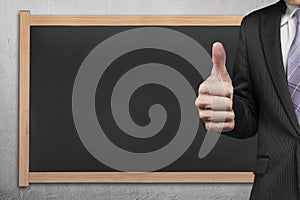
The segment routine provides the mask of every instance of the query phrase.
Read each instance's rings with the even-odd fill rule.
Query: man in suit
[[[225,66],[226,58],[225,51],[221,43],[214,43],[212,50],[213,69],[210,77],[199,86],[199,93],[195,103],[198,108],[200,117],[203,121],[207,130],[214,131],[222,131],[222,134],[237,138],[248,138],[258,133],[257,158],[254,170],[255,177],[250,197],[251,200],[300,200],[300,194],[300,67],[300,0],[281,0],[275,4],[251,13],[242,20],[239,37],[238,52],[232,71],[229,76]]]

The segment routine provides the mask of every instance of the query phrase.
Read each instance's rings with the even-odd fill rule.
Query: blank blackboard
[[[161,76],[163,82],[172,79],[167,71],[160,71],[160,67],[170,68],[175,72],[180,74],[190,86],[196,97],[199,85],[205,79],[195,68],[188,58],[170,51],[149,46],[139,48],[134,50],[130,49],[121,55],[117,54],[107,66],[101,63],[106,61],[105,54],[95,50],[111,38],[127,33],[151,28],[151,31],[160,30],[181,35],[190,39],[201,45],[210,56],[213,42],[220,41],[224,44],[227,54],[227,66],[230,70],[237,52],[239,26],[237,22],[241,17],[230,17],[234,22],[222,21],[222,16],[210,19],[192,16],[188,18],[190,22],[179,21],[188,17],[177,16],[177,20],[167,20],[161,16],[154,16],[151,23],[140,16],[130,16],[140,23],[136,24],[125,17],[119,16],[120,21],[109,24],[109,16],[84,16],[78,17],[30,16],[31,20],[27,30],[30,34],[28,44],[30,51],[26,55],[30,61],[28,65],[28,94],[25,95],[28,100],[28,134],[28,153],[27,178],[20,177],[20,186],[26,186],[30,182],[250,182],[256,156],[256,137],[241,140],[221,135],[217,143],[207,156],[200,159],[198,155],[206,133],[201,121],[197,120],[195,136],[182,153],[167,164],[147,168],[146,164],[140,163],[148,152],[154,152],[164,148],[174,140],[180,128],[180,123],[184,123],[183,112],[180,108],[180,102],[170,88],[154,82]],[[93,121],[74,114],[88,116],[88,109],[75,108],[87,105],[85,97],[93,81],[88,79],[83,80],[81,86],[77,79],[84,70],[80,71],[91,59],[100,68],[105,68],[97,81],[94,94],[91,98],[94,103],[91,107],[106,138],[121,151],[132,153],[141,159],[136,161],[132,158],[127,158],[123,156],[122,161],[108,161],[113,149],[102,149],[103,161],[92,153],[93,149],[99,146],[88,147],[84,140],[91,144],[97,144],[105,146],[103,141],[89,141],[88,132],[93,130],[82,131],[82,124],[92,124]],[[150,79],[147,83],[136,88],[130,96],[127,109],[133,123],[141,127],[151,124],[152,120],[149,116],[149,108],[154,105],[160,105],[159,109],[163,108],[166,115],[165,121],[155,134],[146,137],[129,135],[116,121],[116,114],[122,119],[123,106],[113,111],[113,101],[121,103],[117,98],[125,98],[127,92],[126,83],[134,85],[136,80],[143,83],[144,79]],[[114,91],[122,77],[138,68],[142,71],[149,68],[149,76],[154,75],[155,79],[129,76],[120,87],[119,93]],[[108,46],[107,51],[111,51],[111,55],[123,48],[122,44]],[[146,39],[146,35],[139,34],[134,41],[138,47]],[[130,172],[136,172],[145,176],[133,178],[136,174],[130,178]],[[99,177],[80,179],[85,173]],[[78,90],[80,94],[75,97],[76,87],[87,86]],[[161,161],[149,158],[149,166],[155,162]],[[110,178],[101,179],[105,174],[114,175]],[[167,153],[159,159],[169,159]],[[214,179],[205,175],[213,172]],[[96,70],[90,77],[98,77]],[[174,44],[183,42],[174,38]],[[22,137],[22,129],[20,129],[20,144]],[[169,176],[182,177],[177,180]],[[20,100],[20,108],[25,107]],[[20,62],[24,59],[21,52]],[[24,159],[20,153],[20,162]],[[199,174],[203,177],[195,180]],[[20,96],[24,94],[21,87]],[[115,94],[117,100],[112,100]],[[132,162],[126,164],[126,159]],[[150,178],[151,174],[158,175]],[[23,119],[20,114],[21,125]],[[199,25],[195,24],[197,18]],[[228,175],[227,180],[223,175]],[[178,143],[178,149],[182,145]],[[20,152],[24,147],[20,146]],[[170,152],[170,158],[174,155]],[[23,17],[28,13],[24,12]],[[112,160],[117,158],[112,156]]]

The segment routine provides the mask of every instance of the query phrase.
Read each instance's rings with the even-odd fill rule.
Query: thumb
[[[212,51],[212,56],[213,68],[211,74],[211,75],[216,77],[220,80],[226,81],[229,82],[229,81],[231,82],[229,75],[225,66],[226,62],[226,53],[222,43],[218,42],[216,42],[213,44]]]

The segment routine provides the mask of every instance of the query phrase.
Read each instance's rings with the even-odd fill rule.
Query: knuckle
[[[204,119],[205,116],[203,111],[201,109],[199,112],[199,117],[202,119]]]
[[[204,118],[203,112],[200,110],[199,113],[199,118],[203,120]]]
[[[197,108],[198,106],[198,97],[196,98],[194,103]]]
[[[226,92],[226,93],[230,94],[230,93],[232,90],[232,85],[230,83],[226,82],[222,82],[224,89]]]
[[[231,110],[229,109],[231,109],[233,105],[233,101],[230,99],[228,99],[227,102],[227,109]]]
[[[208,130],[212,129],[211,128],[211,123],[207,123],[209,122],[205,123],[205,128]]]
[[[232,116],[232,120],[236,119],[235,118],[235,112],[233,111],[231,111]]]
[[[233,121],[235,117],[235,116],[234,112],[230,111],[232,112],[229,112],[228,116],[227,120],[228,118],[228,121]]]
[[[205,111],[201,110],[200,109],[199,116],[202,120],[210,120],[209,114]]]
[[[230,84],[229,85],[227,88],[229,89],[227,89],[228,93],[228,95],[232,95],[234,90],[233,86]]]
[[[230,122],[228,125],[228,129],[232,130],[233,128],[234,130],[235,125],[234,121]]]
[[[201,97],[200,95],[200,98],[198,100],[199,107],[203,108],[207,108],[209,105],[209,101],[208,103],[205,97]]]
[[[200,84],[199,88],[198,93],[206,93],[208,90],[207,81],[205,81],[201,84]]]

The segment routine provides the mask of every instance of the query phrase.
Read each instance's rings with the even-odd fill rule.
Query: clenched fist
[[[234,112],[232,108],[233,102],[233,89],[232,82],[228,73],[225,66],[226,60],[226,55],[225,50],[223,46],[220,42],[215,42],[212,48],[212,57],[213,67],[210,75],[199,87],[198,92],[198,96],[195,101],[195,104],[198,109],[200,117],[205,124],[206,129],[209,131],[223,132],[230,131],[234,128],[235,124],[234,120],[235,116]]]

